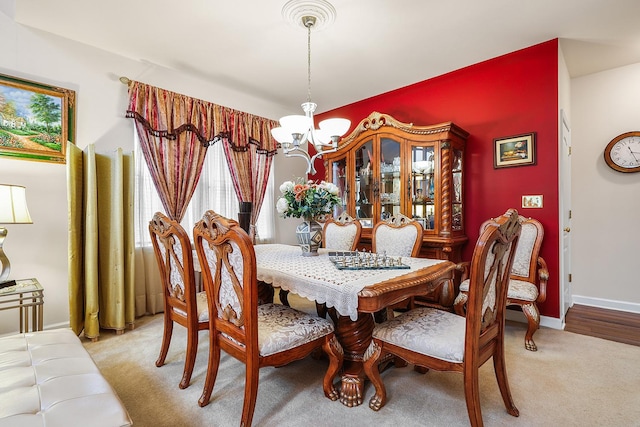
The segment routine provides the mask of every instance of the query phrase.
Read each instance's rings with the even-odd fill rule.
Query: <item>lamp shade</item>
[[[346,133],[349,128],[351,123],[350,120],[341,118],[332,118],[321,121],[319,124],[320,129],[325,132],[331,137],[335,136],[340,137]]]
[[[15,224],[24,223],[28,224],[33,223],[29,213],[26,201],[26,191],[25,187],[21,186],[4,184],[0,184],[0,223],[9,224]]]

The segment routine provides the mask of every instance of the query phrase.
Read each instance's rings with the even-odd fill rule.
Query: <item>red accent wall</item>
[[[466,222],[465,227],[469,241],[463,251],[464,260],[470,260],[481,223],[488,218],[500,215],[510,208],[517,208],[520,214],[538,219],[544,225],[545,235],[541,254],[547,263],[550,274],[546,302],[540,306],[542,315],[559,318],[559,244],[558,221],[559,214],[558,183],[558,40],[554,39],[546,42],[367,99],[318,115],[317,121],[334,116],[350,118],[353,127],[373,111],[389,114],[399,120],[420,125],[428,125],[451,121],[470,133],[466,146],[464,195]],[[498,169],[493,169],[493,139],[536,132],[537,163],[533,165]],[[521,195],[543,195],[543,209],[521,208]],[[310,179],[324,179],[324,170],[320,170]]]

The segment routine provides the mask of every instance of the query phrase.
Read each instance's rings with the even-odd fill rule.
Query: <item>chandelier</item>
[[[310,1],[290,0],[283,8],[283,15],[299,19],[301,24],[307,29],[307,55],[308,81],[307,102],[300,104],[305,115],[288,115],[279,119],[280,126],[271,130],[273,138],[280,143],[286,157],[300,157],[306,160],[307,166],[306,174],[316,174],[314,164],[315,160],[324,154],[336,151],[339,139],[347,132],[351,124],[350,120],[342,118],[332,118],[324,120],[319,123],[319,128],[315,128],[313,115],[317,107],[311,100],[311,31],[320,19],[323,24],[327,18],[332,19],[335,15],[335,9],[327,2],[323,0]],[[317,153],[312,156],[301,146],[306,142],[313,145]]]

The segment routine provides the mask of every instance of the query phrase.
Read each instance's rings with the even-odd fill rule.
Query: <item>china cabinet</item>
[[[359,248],[370,250],[372,228],[378,221],[383,220],[394,214],[401,213],[420,222],[424,230],[420,257],[447,259],[454,262],[461,262],[461,250],[467,239],[464,228],[463,190],[464,150],[468,133],[451,122],[427,126],[419,126],[398,121],[389,115],[373,112],[359,123],[352,133],[341,140],[337,151],[324,155],[326,179],[339,187],[342,204],[336,207],[334,213],[336,217],[344,211],[360,220],[363,227]]]

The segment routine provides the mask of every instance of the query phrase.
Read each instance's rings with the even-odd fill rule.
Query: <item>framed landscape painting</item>
[[[494,169],[517,166],[532,165],[536,165],[536,147],[535,132],[511,137],[494,139]]]
[[[75,129],[75,91],[48,85],[0,74],[0,156],[26,160],[54,162],[64,163],[65,159],[67,143],[74,143]]]

